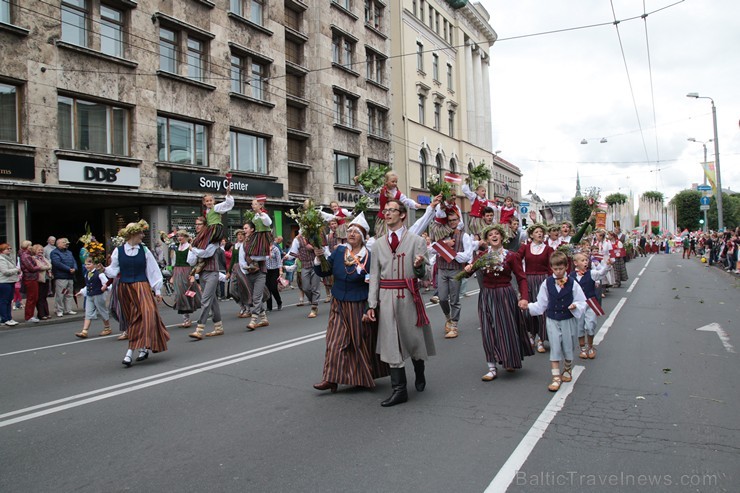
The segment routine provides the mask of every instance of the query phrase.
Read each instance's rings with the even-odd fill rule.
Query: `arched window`
[[[441,153],[436,154],[436,173],[441,179],[443,175],[443,158]]]
[[[455,158],[451,158],[449,162],[449,168],[451,173],[456,174],[456,163],[454,159]]]
[[[420,173],[420,187],[425,189],[427,186],[427,162],[426,155],[423,149],[419,151]]]

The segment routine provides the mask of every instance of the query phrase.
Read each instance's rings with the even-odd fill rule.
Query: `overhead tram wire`
[[[646,2],[643,0],[643,11],[644,13],[642,17],[644,22],[645,39],[649,72],[650,87],[653,118],[655,131],[654,130],[656,150],[656,167],[657,169],[657,164],[660,160],[659,142],[657,128],[657,119],[655,105],[654,89],[652,69],[651,59],[651,55],[647,23]],[[657,182],[657,178],[660,174],[656,174],[656,190],[658,189]]]

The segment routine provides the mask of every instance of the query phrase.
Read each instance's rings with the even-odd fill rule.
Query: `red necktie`
[[[392,250],[393,253],[395,253],[397,248],[399,244],[399,241],[397,236],[395,232],[392,232],[391,235],[390,246]]]

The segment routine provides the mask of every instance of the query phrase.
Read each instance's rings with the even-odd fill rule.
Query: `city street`
[[[740,432],[739,419],[740,282],[729,275],[678,255],[657,255],[628,262],[629,281],[603,299],[606,316],[600,318],[596,360],[577,360],[574,381],[553,394],[546,389],[550,379],[548,354],[525,358],[523,371],[501,372],[494,382],[480,381],[486,370],[477,314],[477,291],[464,299],[458,339],[443,338],[444,319],[438,305],[426,305],[435,330],[436,355],[427,364],[427,388],[422,394],[413,390],[413,369],[407,368],[410,384],[408,403],[385,409],[379,403],[390,394],[389,378],[378,380],[375,390],[340,387],[336,395],[311,388],[321,377],[329,305],[321,303],[317,319],[307,319],[308,307],[296,307],[297,290],[286,292],[283,311],[269,313],[270,326],[248,333],[233,301],[222,302],[226,335],[195,342],[186,335],[192,330],[175,327],[181,317],[163,305],[161,310],[171,336],[169,349],[127,369],[120,364],[127,345],[112,336],[96,338],[103,324],[94,320],[90,340],[75,339],[80,321],[0,331],[0,492],[231,491],[533,492],[673,491],[700,492],[737,491]]]

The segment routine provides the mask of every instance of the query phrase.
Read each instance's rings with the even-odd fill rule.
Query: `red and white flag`
[[[452,262],[455,258],[456,253],[454,249],[445,243],[443,242],[436,242],[432,244],[432,247],[437,253],[441,258],[448,262]]]
[[[449,183],[458,184],[462,183],[462,179],[461,175],[454,174],[449,172],[444,174],[444,180]]]
[[[591,297],[586,300],[587,305],[592,309],[597,316],[601,316],[605,315],[605,313],[599,302],[595,297]]]

